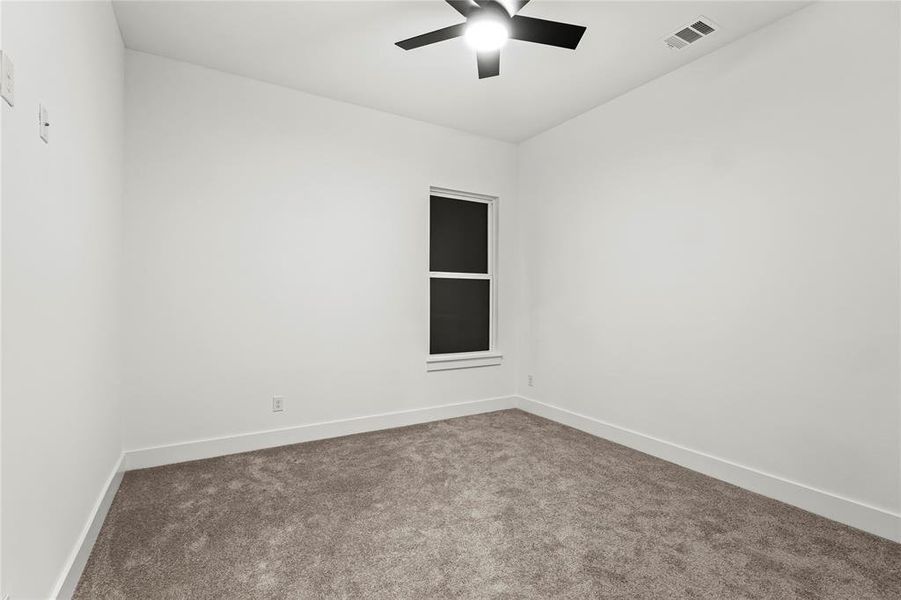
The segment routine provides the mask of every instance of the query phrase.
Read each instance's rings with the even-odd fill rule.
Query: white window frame
[[[429,354],[427,360],[427,371],[436,371],[500,365],[504,355],[496,348],[497,334],[497,271],[496,267],[497,249],[497,220],[499,197],[431,186],[429,196],[438,196],[446,198],[487,204],[488,210],[488,265],[486,274],[472,273],[428,272],[428,280],[435,278],[464,279],[484,279],[489,281],[490,294],[489,299],[489,350],[467,353]],[[430,246],[431,214],[429,208],[427,223],[429,233],[427,237]],[[429,304],[428,326],[429,336],[431,326],[430,301]],[[429,267],[429,259],[427,254],[427,270]]]

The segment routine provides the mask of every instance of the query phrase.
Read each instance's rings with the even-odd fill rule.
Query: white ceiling
[[[462,21],[461,16],[441,0],[367,1],[328,0],[287,2],[159,1],[115,2],[115,9],[127,47],[160,55],[502,140],[519,142],[691,61],[800,8],[805,2],[640,2],[533,0],[520,14],[584,25],[588,28],[576,52],[512,40],[502,51],[500,77],[478,80],[474,53],[461,38],[406,52],[395,46],[393,42]],[[721,26],[718,32],[681,51],[668,50],[662,39],[702,15]]]

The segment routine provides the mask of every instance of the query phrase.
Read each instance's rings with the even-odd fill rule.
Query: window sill
[[[503,359],[503,353],[496,351],[488,351],[486,352],[460,353],[452,354],[430,355],[427,360],[427,371],[438,371],[489,366],[493,366],[501,364]]]

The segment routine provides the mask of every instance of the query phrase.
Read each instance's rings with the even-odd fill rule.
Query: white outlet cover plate
[[[8,103],[11,108],[15,103],[15,87],[14,66],[8,54],[0,51],[0,96]]]

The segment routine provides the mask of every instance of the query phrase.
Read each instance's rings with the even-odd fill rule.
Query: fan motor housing
[[[506,21],[510,21],[512,17],[505,7],[499,2],[493,1],[491,2],[487,2],[481,5],[477,9],[473,9],[467,18],[467,21],[471,20],[487,18],[501,18]]]

